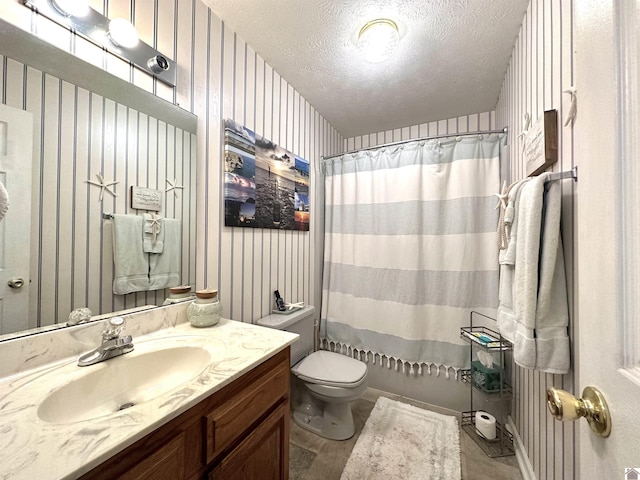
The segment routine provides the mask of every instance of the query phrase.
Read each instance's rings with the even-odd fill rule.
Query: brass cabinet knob
[[[557,420],[568,421],[576,420],[581,417],[586,417],[591,429],[598,435],[602,437],[609,437],[611,430],[611,421],[609,408],[604,398],[599,390],[594,387],[586,387],[583,391],[582,398],[577,398],[572,394],[564,390],[558,389],[550,386],[547,390],[547,405],[550,412]]]

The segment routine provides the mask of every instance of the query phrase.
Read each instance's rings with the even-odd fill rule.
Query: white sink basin
[[[39,405],[37,415],[41,420],[51,423],[70,423],[102,417],[153,399],[176,388],[192,379],[204,370],[211,362],[211,354],[207,349],[197,346],[176,346],[139,353],[135,351],[90,367],[75,367],[87,371],[49,394]]]

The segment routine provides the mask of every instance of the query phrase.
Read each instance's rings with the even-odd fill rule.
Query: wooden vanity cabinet
[[[220,480],[288,480],[289,434],[290,348],[287,348],[161,427],[79,478],[83,480],[121,479],[126,480]]]
[[[287,422],[289,418],[288,408],[281,403],[271,415],[254,430],[235,448],[218,463],[208,476],[208,480],[243,480],[247,479],[276,480],[288,477],[288,472],[284,473],[283,469],[288,467],[288,449],[283,448],[283,443],[288,443],[288,427]]]

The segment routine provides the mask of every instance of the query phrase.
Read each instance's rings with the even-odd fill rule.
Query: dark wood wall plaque
[[[557,110],[550,110],[544,112],[542,116],[532,124],[525,138],[524,145],[524,159],[526,167],[527,176],[534,176],[539,174],[558,161],[558,153]]]

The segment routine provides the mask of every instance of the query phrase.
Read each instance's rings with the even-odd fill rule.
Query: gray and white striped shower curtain
[[[456,372],[469,366],[469,347],[460,337],[460,327],[468,324],[470,310],[476,310],[494,317],[498,299],[498,251],[496,243],[497,209],[500,170],[499,153],[505,136],[494,134],[415,142],[342,156],[325,162],[325,244],[321,333],[324,348],[352,355],[357,358],[411,373]]]

